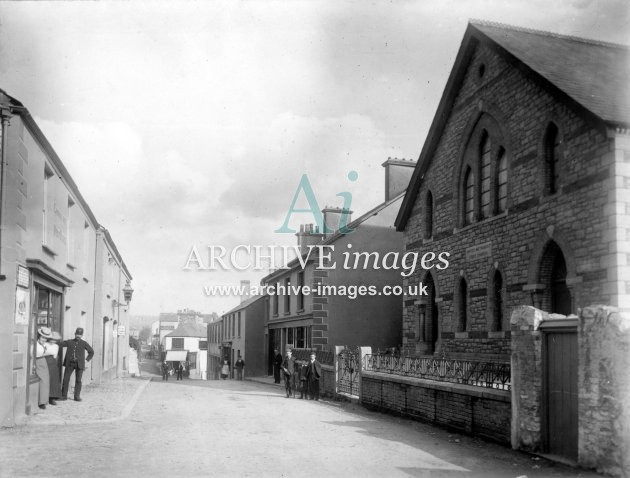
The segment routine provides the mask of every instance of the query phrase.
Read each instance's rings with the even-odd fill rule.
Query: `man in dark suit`
[[[94,351],[90,345],[82,339],[84,331],[82,327],[76,329],[74,339],[61,342],[61,347],[67,347],[67,349],[63,365],[65,366],[63,381],[62,394],[61,400],[67,400],[68,391],[70,378],[73,372],[75,372],[75,380],[74,401],[81,401],[80,395],[82,384],[82,375],[85,368],[85,363],[90,361],[94,355]],[[85,356],[86,349],[88,353],[87,359]]]
[[[277,348],[274,351],[273,360],[273,364],[274,382],[278,384],[280,383],[280,371],[283,360],[282,356],[279,352]]]
[[[316,354],[313,350],[310,355],[310,360],[307,366],[307,382],[309,399],[314,400],[312,399],[319,400],[319,381],[322,374],[322,371],[320,362],[316,360]]]
[[[295,397],[294,393],[295,385],[294,386],[295,378],[295,360],[292,356],[292,349],[287,348],[286,352],[286,356],[282,363],[282,368],[285,382],[286,396],[288,398],[292,395]]]

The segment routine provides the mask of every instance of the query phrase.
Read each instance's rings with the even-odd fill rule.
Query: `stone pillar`
[[[583,309],[580,315],[578,325],[578,462],[582,467],[595,468],[599,472],[619,476],[630,476],[630,314],[619,312],[616,308],[603,306],[592,306]]]
[[[547,313],[530,306],[519,306],[513,310],[510,321],[511,327],[511,374],[512,378],[511,393],[512,410],[511,431],[511,444],[514,449],[520,449],[532,452],[540,450],[542,442],[541,417],[543,376],[542,369],[542,346],[541,333],[539,329],[540,324],[549,317]]]

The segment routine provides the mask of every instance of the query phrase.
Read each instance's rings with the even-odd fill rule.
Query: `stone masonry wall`
[[[561,248],[567,267],[567,284],[572,296],[572,310],[594,303],[611,303],[618,298],[616,289],[610,285],[611,242],[617,236],[609,215],[617,214],[607,191],[614,189],[613,173],[616,154],[614,140],[602,127],[546,90],[536,79],[510,64],[489,45],[479,45],[473,55],[429,167],[425,174],[404,234],[407,251],[425,252],[450,252],[449,267],[443,270],[430,269],[436,285],[436,302],[439,312],[438,340],[435,352],[456,357],[460,354],[502,359],[509,358],[509,319],[511,310],[520,305],[533,303],[533,292],[540,289],[539,265],[544,248],[551,239]],[[460,192],[462,160],[472,131],[479,118],[491,118],[508,157],[508,198],[505,212],[462,226]],[[560,139],[558,193],[545,195],[545,133],[550,120],[558,126]],[[427,353],[418,331],[418,307],[415,303],[416,297],[404,297],[403,345],[406,352],[413,354]],[[503,319],[497,332],[491,328],[491,278],[495,270],[500,271],[503,281]],[[468,282],[468,322],[466,330],[458,330],[458,283],[462,277]],[[426,194],[430,190],[433,198],[433,236],[424,239]],[[426,281],[428,272],[418,267],[405,283],[411,286]],[[485,74],[481,78],[478,72],[481,63],[485,64]]]
[[[390,412],[486,438],[505,444],[510,444],[510,419],[511,409],[509,392],[444,382],[439,382],[374,372],[362,371],[361,390],[360,402],[367,408]]]
[[[543,382],[542,359],[542,337],[538,327],[543,321],[548,320],[549,315],[539,310],[529,306],[522,306],[514,309],[511,316],[512,355],[511,360],[512,384],[512,425],[511,440],[513,448],[533,452],[541,451],[542,441],[542,394]]]
[[[578,412],[579,416],[578,437],[578,462],[582,466],[616,476],[630,476],[630,315],[619,313],[614,307],[594,306],[583,309],[578,324]]]

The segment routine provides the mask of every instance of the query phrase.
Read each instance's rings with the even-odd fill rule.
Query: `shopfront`
[[[30,307],[31,312],[28,327],[28,338],[27,373],[28,381],[26,407],[27,415],[37,402],[38,384],[39,380],[35,373],[35,346],[37,338],[37,330],[41,327],[48,327],[53,331],[64,337],[64,301],[66,289],[72,285],[72,281],[51,270],[38,261],[28,261],[29,268],[20,267],[18,285],[18,295],[27,281],[30,285],[29,289]],[[57,356],[61,378],[62,352]]]

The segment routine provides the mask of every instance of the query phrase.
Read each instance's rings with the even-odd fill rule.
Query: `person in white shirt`
[[[57,331],[52,331],[52,337],[48,341],[46,345],[46,350],[44,354],[48,368],[50,381],[49,392],[49,404],[56,405],[56,399],[61,398],[62,394],[60,371],[58,359],[59,346],[58,343],[61,339],[61,335]]]
[[[46,405],[49,401],[50,383],[50,375],[49,370],[45,356],[47,351],[47,340],[52,337],[52,333],[50,327],[40,327],[38,330],[38,338],[35,347],[35,362],[36,374],[40,380],[39,385],[39,392],[38,403],[40,409],[45,409]]]

